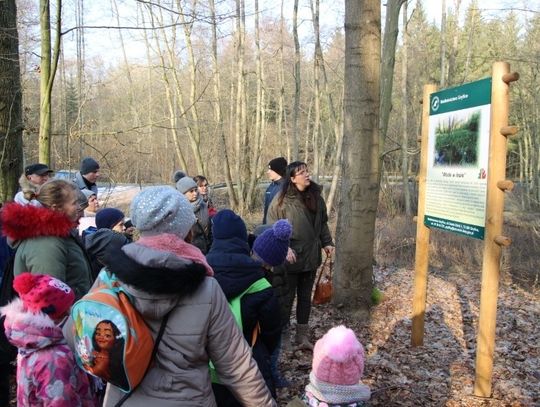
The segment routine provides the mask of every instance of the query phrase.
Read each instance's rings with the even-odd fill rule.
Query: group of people
[[[284,157],[279,157],[268,162],[268,173],[271,183],[265,194],[263,224],[250,233],[241,217],[230,209],[216,210],[208,194],[208,181],[204,176],[190,177],[180,170],[174,174],[174,186],[153,186],[142,189],[131,202],[129,216],[135,232],[126,230],[124,213],[116,208],[99,209],[98,192],[99,165],[93,158],[85,158],[74,182],[50,178],[53,172],[43,163],[25,167],[25,187],[21,184],[21,196],[4,205],[0,214],[2,230],[13,253],[13,288],[19,296],[2,308],[6,338],[17,347],[17,405],[114,406],[125,395],[121,389],[108,382],[105,392],[99,390],[101,383],[78,367],[73,354],[73,321],[69,315],[70,306],[89,291],[99,271],[103,269],[118,279],[136,309],[156,337],[165,314],[168,320],[153,363],[126,405],[275,406],[277,397],[276,388],[289,384],[278,370],[279,353],[292,350],[291,332],[295,325],[294,345],[299,349],[313,351],[313,368],[305,391],[291,402],[289,406],[359,406],[369,399],[369,388],[361,383],[364,361],[364,352],[353,331],[342,326],[333,328],[313,346],[309,329],[312,290],[316,272],[322,260],[322,252],[331,257],[334,248],[320,186],[311,181],[306,163],[298,161],[288,164]],[[118,333],[104,324],[94,339],[94,356],[108,359],[106,347]],[[241,327],[236,321],[230,304],[240,297]],[[289,322],[296,297],[296,325]],[[210,372],[209,361],[215,370],[216,378]]]

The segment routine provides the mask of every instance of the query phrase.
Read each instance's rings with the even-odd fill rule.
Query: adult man
[[[269,161],[268,166],[267,174],[271,181],[270,185],[268,187],[265,192],[264,209],[263,219],[262,223],[266,225],[267,213],[268,209],[274,197],[281,189],[286,180],[283,178],[287,167],[287,160],[283,157],[278,157]]]
[[[96,182],[100,176],[99,165],[96,160],[90,157],[86,157],[81,161],[80,170],[81,171],[77,172],[73,181],[81,190],[86,189],[93,191],[97,197],[98,190]]]
[[[20,204],[25,205],[31,204],[39,206],[40,204],[34,199],[36,193],[40,186],[49,181],[52,176],[53,172],[47,165],[40,163],[37,163],[26,166],[24,172],[19,179],[20,191],[14,196],[14,201]]]

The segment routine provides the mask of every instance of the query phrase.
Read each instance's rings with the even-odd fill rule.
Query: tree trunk
[[[445,70],[446,56],[446,0],[442,0],[441,13],[441,36],[440,41],[441,39],[440,46],[440,88],[444,88],[446,85],[446,74]]]
[[[449,53],[448,64],[448,78],[447,83],[450,85],[456,85],[455,78],[456,64],[456,60],[458,52],[459,36],[459,13],[461,2],[461,0],[455,0],[455,8],[454,15],[452,19],[452,43],[451,48]]]
[[[16,0],[6,0],[2,6],[2,11],[0,15],[0,147],[0,167],[1,171],[0,182],[0,201],[4,202],[13,198],[18,188],[18,179],[22,171],[23,164],[22,137],[23,126],[22,113],[22,102],[20,76],[19,55]]]
[[[385,27],[383,45],[383,51],[381,73],[381,95],[380,118],[380,140],[379,144],[381,152],[384,151],[384,145],[386,138],[389,119],[392,108],[392,99],[393,77],[395,62],[395,53],[397,38],[399,30],[399,17],[400,9],[405,0],[388,0],[385,21]]]
[[[56,35],[54,44],[51,44],[50,7],[49,0],[40,0],[40,21],[41,43],[40,84],[40,118],[39,141],[39,162],[50,165],[51,135],[51,102],[52,90],[58,62],[60,45],[61,21],[61,0],[57,0],[56,29]]]
[[[341,194],[337,227],[335,289],[334,303],[341,304],[347,309],[355,312],[357,317],[365,317],[371,303],[370,297],[373,285],[373,247],[379,187],[379,114],[381,43],[380,0],[367,0],[360,2],[353,0],[345,0],[345,66],[343,170]]]
[[[214,75],[214,96],[215,100],[214,105],[214,115],[217,126],[218,136],[218,142],[220,143],[223,156],[223,174],[225,177],[229,199],[229,203],[233,210],[236,210],[238,204],[238,200],[233,185],[230,167],[230,163],[226,140],[223,125],[223,119],[220,96],[221,92],[221,86],[220,73],[218,61],[217,40],[217,26],[215,6],[215,0],[210,0],[211,23],[212,31],[212,59]]]
[[[298,33],[298,0],[294,0],[293,25],[293,33],[295,48],[295,64],[294,68],[295,88],[295,93],[293,113],[292,134],[292,156],[291,160],[297,160],[299,156],[299,115],[301,91],[301,60],[300,47]]]
[[[411,200],[409,184],[409,171],[408,148],[408,104],[406,101],[408,100],[407,83],[407,63],[408,59],[407,52],[408,52],[407,45],[408,40],[407,33],[407,2],[404,2],[402,10],[402,33],[403,37],[402,52],[402,98],[403,102],[402,111],[402,132],[401,155],[401,166],[403,185],[405,212],[407,217],[411,217]]]
[[[319,0],[311,0],[311,6],[314,32],[316,45],[314,51],[314,62],[313,66],[314,84],[314,112],[313,135],[313,163],[312,167],[313,171],[314,182],[319,183],[320,165],[320,155],[319,157],[320,147],[321,108],[320,105],[320,64],[319,56],[320,42],[319,15]]]

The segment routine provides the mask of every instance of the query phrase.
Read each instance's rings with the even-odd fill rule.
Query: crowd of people
[[[20,178],[20,192],[0,209],[0,265],[3,303],[0,336],[0,405],[9,405],[10,371],[16,364],[17,404],[23,406],[115,406],[125,399],[125,392],[111,383],[115,375],[108,365],[110,345],[122,336],[112,321],[102,320],[92,336],[93,355],[102,362],[93,364],[90,376],[76,362],[72,327],[75,323],[69,312],[73,303],[88,293],[101,271],[115,277],[155,338],[165,318],[167,322],[159,338],[152,364],[125,404],[132,406],[277,406],[277,389],[290,385],[280,370],[280,356],[294,348],[313,353],[313,366],[305,391],[287,405],[292,406],[362,406],[370,397],[369,388],[361,383],[365,354],[353,331],[343,326],[333,328],[313,346],[309,324],[312,288],[323,254],[333,256],[334,247],[320,186],[311,180],[307,164],[298,160],[289,164],[283,156],[269,160],[267,173],[271,182],[265,193],[262,224],[250,232],[242,218],[229,208],[216,208],[210,196],[208,179],[201,175],[192,177],[179,170],[173,176],[174,185],[145,187],[131,201],[128,219],[120,208],[100,208],[98,187],[100,164],[93,158],[85,157],[73,181],[55,179],[47,164],[28,164]],[[291,323],[291,312],[296,299],[296,324]],[[231,304],[240,303],[238,310]]]

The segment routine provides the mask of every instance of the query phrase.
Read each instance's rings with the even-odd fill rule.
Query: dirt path
[[[366,350],[367,359],[364,380],[372,389],[371,405],[378,406],[540,406],[540,305],[538,293],[527,292],[513,284],[509,278],[503,279],[499,293],[496,346],[493,377],[493,397],[488,399],[473,397],[475,354],[480,288],[480,274],[455,271],[445,274],[429,274],[424,346],[416,348],[410,347],[412,290],[413,273],[409,269],[376,269],[377,284],[385,294],[381,304],[374,308],[369,324],[353,320],[329,305],[315,307],[312,316],[313,338],[320,338],[331,326],[343,323],[355,330]],[[280,406],[284,406],[288,400],[301,391],[307,382],[311,364],[311,353],[298,351],[285,355],[283,366],[286,376],[294,385],[279,392]]]

